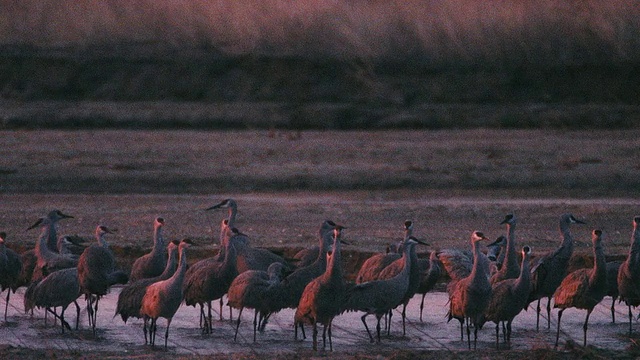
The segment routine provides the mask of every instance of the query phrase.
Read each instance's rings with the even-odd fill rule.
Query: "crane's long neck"
[[[521,267],[520,274],[516,281],[516,288],[526,288],[528,292],[531,286],[530,283],[530,266],[529,255],[525,254],[523,257]]]
[[[108,250],[109,246],[105,239],[105,233],[99,232],[97,233],[96,234],[96,238],[99,245],[104,248]]]
[[[48,224],[48,228],[47,241],[46,243],[49,250],[56,252],[57,252],[57,222],[55,221],[50,221]]]
[[[507,224],[507,231],[508,233],[505,258],[506,258],[506,266],[513,269],[517,269],[518,265],[517,255],[516,251],[515,242],[515,224]]]
[[[473,282],[477,282],[486,281],[487,285],[489,283],[488,274],[488,260],[481,254],[480,247],[477,241],[473,241],[472,244],[474,262],[472,268],[470,276]]]
[[[606,261],[603,247],[600,240],[594,243],[594,267],[590,277],[590,282],[602,281],[606,281]]]
[[[177,256],[178,250],[174,248],[169,252],[167,263],[163,272],[160,276],[162,278],[168,278],[170,274],[175,274],[177,266]]]
[[[634,221],[634,227],[633,231],[631,244],[630,248],[629,257],[630,261],[632,261],[637,264],[640,263],[640,226],[638,226]]]
[[[46,224],[42,226],[42,230],[39,238],[36,244],[36,253],[39,258],[47,258],[54,252],[48,248],[48,240],[50,232],[50,226]]]
[[[334,241],[333,247],[333,251],[327,266],[326,272],[328,275],[330,281],[342,281],[343,277],[343,273],[341,259],[341,246],[340,241],[338,236]]]
[[[187,267],[186,247],[182,246],[183,247],[179,247],[179,264],[177,269],[170,279],[171,284],[180,284],[180,288],[182,288],[182,284]]]
[[[563,242],[562,245],[572,250],[573,248],[573,239],[570,230],[570,222],[565,220],[566,219],[562,219],[560,222],[559,226],[561,234],[563,238]]]
[[[237,207],[235,204],[231,204],[233,205],[230,205],[228,213],[228,226],[231,228],[235,227],[235,223],[237,214]]]
[[[161,226],[156,226],[154,230],[154,245],[152,249],[152,252],[154,257],[162,257],[165,249],[165,244],[163,234],[163,227]]]

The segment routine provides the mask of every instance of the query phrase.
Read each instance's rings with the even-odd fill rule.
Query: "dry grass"
[[[36,1],[8,1],[0,17],[0,43],[24,43],[48,46],[144,43],[159,43],[180,48],[208,46],[229,54],[257,54],[368,58],[390,58],[418,56],[432,63],[446,64],[487,62],[499,64],[518,63],[523,60],[546,63],[559,63],[637,60],[640,26],[638,7],[630,0],[568,2],[556,0],[496,1],[449,0],[445,1],[349,1],[329,2],[310,0],[291,2],[282,0],[224,1],[157,2],[153,1],[86,1],[72,4],[40,0]]]

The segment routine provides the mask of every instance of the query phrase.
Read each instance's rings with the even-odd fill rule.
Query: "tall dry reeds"
[[[111,44],[151,43],[171,47],[212,47],[228,54],[259,54],[341,58],[384,59],[419,59],[429,64],[463,64],[490,63],[503,65],[526,62],[549,64],[569,64],[635,61],[640,57],[640,4],[635,0],[501,0],[497,1],[459,0],[213,0],[81,0],[68,1],[47,0],[0,0],[0,44],[26,44],[40,46],[77,46]]]

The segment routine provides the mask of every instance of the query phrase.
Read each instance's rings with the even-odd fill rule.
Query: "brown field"
[[[24,230],[54,207],[76,217],[61,223],[61,233],[90,237],[98,222],[120,229],[110,242],[126,270],[135,257],[150,249],[153,217],[162,215],[167,221],[165,236],[171,239],[189,237],[196,241],[190,260],[208,256],[215,251],[219,222],[227,213],[202,211],[226,197],[234,197],[239,203],[238,227],[252,238],[253,243],[290,256],[296,250],[315,243],[318,225],[327,217],[347,226],[346,268],[350,277],[365,258],[401,237],[403,220],[410,219],[416,223],[414,233],[432,244],[420,253],[447,247],[467,248],[470,231],[481,230],[493,239],[505,231],[499,224],[505,214],[514,211],[519,218],[518,243],[532,245],[536,256],[558,246],[558,215],[569,211],[589,224],[572,228],[578,245],[573,267],[590,265],[589,231],[601,227],[606,235],[605,250],[609,258],[623,258],[629,245],[632,217],[640,213],[640,131],[567,131],[481,130],[458,131],[306,132],[230,131],[225,132],[92,130],[72,131],[2,131],[3,146],[0,150],[0,229],[8,233],[7,245],[20,250],[32,247],[38,233]],[[588,355],[610,357],[604,350],[590,349],[539,355],[546,358]],[[384,357],[401,358],[413,356],[441,357],[436,353],[410,354],[381,352]],[[31,356],[82,357],[81,353],[53,351],[45,355],[34,351]],[[4,353],[18,357],[26,350],[7,349]],[[340,353],[353,358],[368,358],[362,354]],[[125,354],[106,354],[117,358]]]

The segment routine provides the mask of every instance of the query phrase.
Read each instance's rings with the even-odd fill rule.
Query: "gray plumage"
[[[518,277],[506,279],[492,284],[492,292],[491,299],[484,313],[484,320],[496,323],[496,348],[499,349],[499,326],[502,321],[503,335],[508,347],[510,347],[510,339],[513,319],[524,309],[527,303],[531,285],[530,278],[530,256],[531,250],[528,246],[524,246],[522,250],[522,260],[520,272]]]
[[[570,231],[570,224],[584,224],[584,222],[575,218],[572,214],[567,213],[560,216],[559,226],[560,232],[563,239],[561,246],[556,250],[541,257],[531,269],[532,275],[532,290],[527,304],[537,300],[537,310],[536,330],[539,330],[540,306],[541,299],[547,297],[547,316],[548,330],[550,326],[551,298],[559,285],[567,274],[570,259],[573,253],[574,244]]]
[[[640,305],[640,215],[633,218],[633,229],[629,253],[626,259],[620,266],[617,279],[620,301],[624,301],[628,308],[629,320],[629,336],[632,332],[632,315],[631,308]]]
[[[355,282],[358,284],[377,279],[382,271],[393,262],[398,260],[402,257],[401,253],[390,251],[387,252],[373,255],[364,262],[358,272]],[[412,236],[413,230],[413,222],[408,220],[404,222],[404,234],[403,241]]]
[[[7,314],[10,297],[11,292],[15,292],[20,285],[20,276],[22,269],[22,263],[21,256],[11,249],[7,248],[5,243],[7,235],[5,232],[0,232],[0,292],[7,290],[4,316],[5,322],[7,319]]]
[[[72,255],[66,254],[59,254],[58,252],[50,250],[47,244],[47,240],[54,226],[49,218],[42,218],[29,228],[40,226],[41,228],[41,233],[37,243],[36,241],[35,253],[37,260],[31,281],[40,279],[50,274],[55,271],[63,269],[77,266],[78,258]]]
[[[24,304],[25,312],[31,311],[34,307],[44,308],[53,314],[61,320],[62,330],[62,334],[66,328],[70,330],[70,326],[64,319],[64,312],[71,303],[75,303],[76,307],[76,329],[78,328],[80,308],[76,301],[80,296],[80,285],[78,277],[78,271],[76,267],[59,270],[52,273],[41,279],[35,281],[30,284],[24,296]],[[62,309],[59,315],[55,313],[51,308],[61,307]]]
[[[234,337],[234,341],[236,341],[241,319],[242,312],[244,308],[254,309],[253,334],[253,341],[256,342],[256,333],[258,325],[258,315],[267,310],[265,307],[266,300],[272,288],[280,282],[282,277],[284,268],[283,264],[277,262],[270,265],[267,271],[255,270],[250,270],[238,275],[230,284],[227,295],[228,299],[228,305],[232,307],[240,310],[237,321]]]
[[[205,209],[207,211],[218,209],[228,208],[228,217],[225,219],[223,221],[220,228],[220,249],[217,257],[219,261],[223,261],[225,255],[224,250],[225,252],[226,242],[230,236],[228,233],[228,229],[236,227],[237,208],[237,204],[235,200],[230,198],[224,200],[217,204]]]
[[[402,260],[403,262],[403,270],[393,278],[368,281],[351,287],[347,291],[347,299],[345,303],[345,311],[361,311],[365,312],[361,319],[372,343],[374,339],[370,332],[366,322],[367,315],[375,315],[377,320],[376,331],[377,329],[377,341],[380,342],[380,319],[387,313],[398,305],[404,297],[409,286],[409,279],[411,268],[411,263],[409,258],[410,250],[418,243],[412,238],[410,238],[403,250]]]
[[[145,339],[148,320],[151,320],[149,337],[151,345],[155,347],[155,338],[157,330],[157,319],[161,317],[167,319],[167,324],[165,334],[165,350],[167,345],[169,329],[172,319],[183,300],[182,284],[187,266],[187,261],[186,250],[191,242],[187,238],[179,244],[179,263],[178,268],[174,274],[168,279],[156,282],[148,286],[145,292],[142,303],[141,312],[145,319],[144,323]]]
[[[409,253],[409,260],[411,264],[410,268],[408,289],[401,301],[396,306],[403,305],[402,316],[403,332],[403,336],[406,335],[406,329],[405,325],[406,315],[406,307],[410,300],[415,294],[420,286],[421,274],[421,270],[418,265],[418,260],[415,248],[415,246],[412,246]],[[400,259],[395,261],[381,271],[377,279],[385,279],[392,278],[401,272],[404,266],[403,261]],[[412,236],[410,236],[404,240],[402,247],[406,246],[409,238],[419,244],[428,245]],[[390,332],[390,327],[392,312],[390,311],[387,331]]]
[[[248,270],[259,270],[266,271],[271,264],[275,262],[281,263],[285,269],[289,270],[292,267],[286,262],[284,258],[266,249],[251,247],[248,235],[240,233],[233,236],[236,238],[235,246],[236,254],[236,269],[238,274],[242,273]]]
[[[321,240],[321,250],[315,262],[308,266],[297,269],[283,279],[274,290],[274,295],[268,305],[270,312],[277,312],[285,308],[295,308],[298,306],[300,299],[305,287],[314,279],[320,276],[325,272],[327,265],[326,254],[329,250],[333,241],[333,229],[337,226],[333,221],[325,220],[321,225],[318,233]]]
[[[443,271],[442,266],[443,266],[438,257],[436,252],[432,251],[428,259],[418,259],[418,266],[421,272],[421,276],[420,283],[418,287],[417,293],[422,295],[420,307],[420,321],[423,321],[424,300],[427,293],[433,289],[441,277]]]
[[[466,277],[457,281],[452,281],[448,287],[450,308],[448,315],[448,320],[455,318],[459,320],[461,324],[461,334],[462,332],[462,323],[466,322],[467,337],[469,350],[471,348],[470,333],[470,326],[474,325],[474,350],[477,342],[477,332],[481,324],[483,314],[491,298],[491,285],[488,278],[489,270],[489,262],[486,257],[481,253],[479,242],[487,239],[482,232],[474,231],[471,236],[471,240],[474,257],[471,273]]]
[[[299,323],[301,325],[306,323],[312,325],[313,331],[313,349],[317,351],[317,323],[323,324],[323,351],[326,346],[326,338],[328,334],[330,351],[332,351],[332,324],[334,317],[341,313],[345,302],[345,285],[343,277],[343,272],[341,260],[341,226],[335,226],[333,232],[334,239],[332,251],[327,251],[327,268],[323,274],[309,283],[304,289],[302,294],[294,316],[294,326],[296,330]]]
[[[234,235],[230,238],[225,247],[225,254],[224,261],[220,262],[212,258],[201,260],[194,271],[190,271],[184,276],[183,287],[184,298],[186,306],[193,306],[200,305],[201,309],[204,305],[221,298],[226,294],[232,281],[238,274],[236,267],[237,256],[236,247],[236,238],[243,235],[235,228],[230,229]],[[202,328],[204,333],[208,333],[212,330],[212,326],[210,317],[205,317]]]
[[[128,280],[127,274],[120,270],[116,269],[116,262],[107,242],[104,238],[106,234],[112,234],[113,232],[103,225],[99,225],[96,229],[95,234],[97,243],[91,245],[84,250],[78,261],[77,267],[81,293],[84,294],[87,300],[90,324],[95,336],[98,305],[99,301],[102,296],[106,295],[112,285],[119,284],[125,284]]]
[[[557,329],[555,346],[558,347],[561,319],[564,309],[571,308],[586,309],[587,313],[583,327],[584,338],[583,339],[583,346],[587,345],[587,334],[589,317],[595,306],[603,299],[607,292],[607,279],[605,257],[602,242],[602,230],[593,230],[592,234],[592,238],[594,257],[594,265],[592,269],[581,269],[574,271],[567,275],[558,287],[554,294],[554,308],[559,308]]]
[[[168,259],[166,267],[162,274],[157,277],[141,279],[137,281],[131,282],[124,286],[119,294],[114,317],[120,315],[125,324],[130,317],[139,318],[143,318],[140,312],[144,295],[148,286],[155,282],[165,280],[171,277],[176,270],[177,266],[178,249],[179,241],[175,240],[168,244],[167,248],[168,254]],[[145,343],[148,341],[145,337]]]
[[[491,279],[491,283],[494,284],[503,280],[517,278],[520,274],[520,266],[518,263],[516,251],[515,230],[517,222],[515,215],[511,214],[507,214],[501,224],[506,224],[507,229],[506,248],[504,254],[504,263],[502,263],[499,270],[492,275]]]
[[[129,279],[133,282],[145,278],[155,277],[161,274],[166,266],[166,246],[163,234],[163,229],[166,221],[161,217],[157,217],[154,221],[153,246],[152,250],[148,253],[136,259],[133,263]]]
[[[324,254],[321,254],[323,248],[326,250],[331,244],[326,244],[328,237],[326,239],[321,236],[318,237],[319,242],[318,245],[315,245],[310,248],[299,250],[293,257],[295,264],[296,268],[303,268],[308,266],[312,264],[317,261],[319,257],[324,257]],[[331,220],[327,220],[327,225],[330,227],[336,225]]]
[[[47,248],[52,252],[57,252],[57,224],[60,219],[73,218],[73,216],[67,215],[58,210],[52,210],[45,218],[41,218],[26,230],[35,228],[40,226],[42,228],[47,227],[47,231],[45,243],[47,244]],[[36,249],[32,249],[26,251],[21,254],[21,258],[23,267],[21,273],[19,286],[27,286],[34,280],[44,277],[40,268],[37,269],[37,258]],[[37,245],[39,241],[36,241],[36,247]]]

